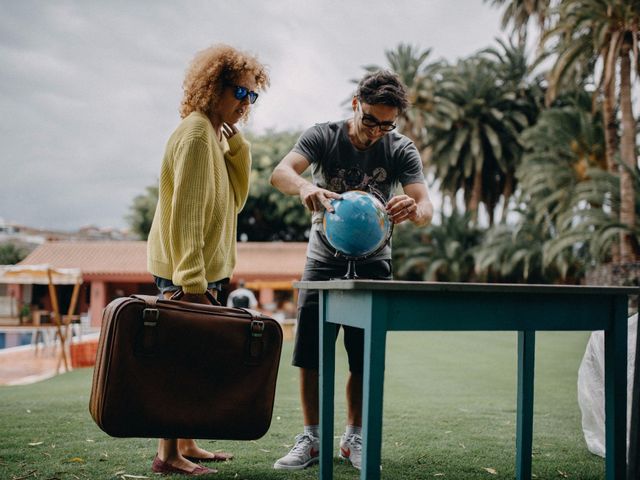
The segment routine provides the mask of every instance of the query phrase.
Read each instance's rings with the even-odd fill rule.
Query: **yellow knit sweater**
[[[154,275],[172,280],[174,284],[181,286],[185,293],[204,293],[208,283],[230,277],[236,262],[236,245],[237,215],[244,205],[248,195],[251,164],[250,145],[238,132],[231,139],[219,141],[208,118],[199,112],[193,112],[182,121],[168,141],[161,169],[159,185],[159,198],[147,244],[147,259],[149,271]]]

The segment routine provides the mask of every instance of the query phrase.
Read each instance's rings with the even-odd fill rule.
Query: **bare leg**
[[[183,458],[185,457],[189,457],[200,460],[205,460],[223,461],[233,458],[233,454],[224,453],[222,452],[215,454],[206,450],[199,448],[194,439],[171,439],[169,440],[160,440],[160,444],[165,443],[171,443],[171,446],[168,451],[173,452],[174,449],[177,454],[187,462],[191,464],[193,463]],[[167,299],[170,299],[174,292],[167,292],[162,295]],[[166,458],[161,457],[161,448],[159,445],[158,454],[161,460],[166,461]],[[170,461],[169,464],[183,468],[178,464]],[[216,290],[211,290],[214,297],[218,294]]]
[[[348,425],[358,426],[362,426],[362,374],[355,374],[350,372],[347,382],[346,388],[347,410],[347,421]]]
[[[319,425],[319,388],[318,384],[319,380],[319,370],[300,368],[300,392],[304,425]]]
[[[319,394],[318,387],[319,375],[318,370],[300,368],[300,392],[304,425],[319,425]],[[347,382],[346,390],[347,406],[348,409],[347,416],[348,425],[361,426],[362,422],[362,374],[356,374],[350,373]]]
[[[159,459],[174,467],[189,471],[195,469],[198,465],[184,458],[178,449],[178,439],[159,439],[157,455]]]
[[[178,447],[180,454],[191,459],[194,459],[206,461],[224,461],[232,459],[233,455],[229,453],[221,452],[216,453],[210,452],[197,446],[196,441],[192,439],[178,439]]]

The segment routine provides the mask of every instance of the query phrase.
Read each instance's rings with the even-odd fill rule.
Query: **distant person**
[[[253,292],[245,287],[245,283],[243,279],[238,282],[238,288],[230,293],[227,300],[227,307],[246,308],[250,308],[254,309],[258,306],[258,302]]]
[[[181,122],[168,140],[160,172],[159,198],[148,240],[148,267],[165,299],[183,292],[182,301],[208,304],[207,291],[215,297],[231,276],[236,262],[237,217],[248,196],[251,165],[250,146],[236,127],[237,122],[248,118],[251,107],[258,97],[257,91],[266,88],[269,81],[266,69],[255,57],[226,45],[218,44],[198,53],[187,70],[183,85],[184,93],[180,110]],[[200,475],[217,472],[198,463],[232,459],[232,454],[210,452],[198,447],[193,439],[160,439],[152,467],[154,473]]]
[[[321,224],[325,210],[332,211],[330,201],[346,191],[374,188],[388,200],[386,210],[395,224],[410,221],[419,226],[430,223],[433,210],[426,186],[419,152],[408,138],[394,131],[398,117],[408,106],[407,93],[398,76],[388,71],[379,71],[367,75],[360,81],[351,103],[354,115],[347,120],[318,124],[305,131],[292,149],[282,160],[272,173],[271,184],[286,194],[299,196],[302,202],[312,213],[312,225],[303,280],[320,281],[342,276],[346,272],[347,261],[336,257],[321,237]],[[288,454],[275,462],[274,468],[292,470],[301,469],[318,462],[319,442],[318,370],[319,366],[319,320],[318,291],[301,290],[299,294],[297,327],[292,364],[300,368],[300,389],[304,429],[295,439],[295,444]],[[344,341],[348,356],[350,374],[347,383],[347,427],[340,441],[340,455],[359,470],[361,465],[362,380],[363,364],[363,333],[361,329],[344,326]],[[382,251],[357,266],[359,277],[373,279],[392,279],[391,252],[388,245]],[[312,173],[310,182],[300,175],[310,167]],[[404,193],[394,197],[393,192],[397,185],[401,185]]]

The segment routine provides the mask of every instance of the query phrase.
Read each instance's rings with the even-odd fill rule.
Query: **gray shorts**
[[[319,294],[317,290],[300,290],[298,301],[298,312],[297,325],[292,364],[297,367],[309,369],[319,369]],[[344,333],[344,344],[347,352],[349,364],[349,370],[354,373],[362,373],[363,367],[363,329],[347,326],[342,326]],[[307,259],[302,278],[303,281],[324,281],[342,277],[346,272],[347,264],[329,264],[308,258]],[[360,278],[386,280],[392,280],[392,266],[390,260],[380,260],[356,265],[356,273]]]

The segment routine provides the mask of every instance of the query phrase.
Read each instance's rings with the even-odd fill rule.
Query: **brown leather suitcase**
[[[245,309],[196,304],[140,295],[115,299],[105,308],[99,342],[90,401],[90,412],[97,425],[108,434],[115,437],[230,439],[246,440],[259,438],[267,432],[271,421],[282,342],[282,331],[278,322],[257,312]]]

